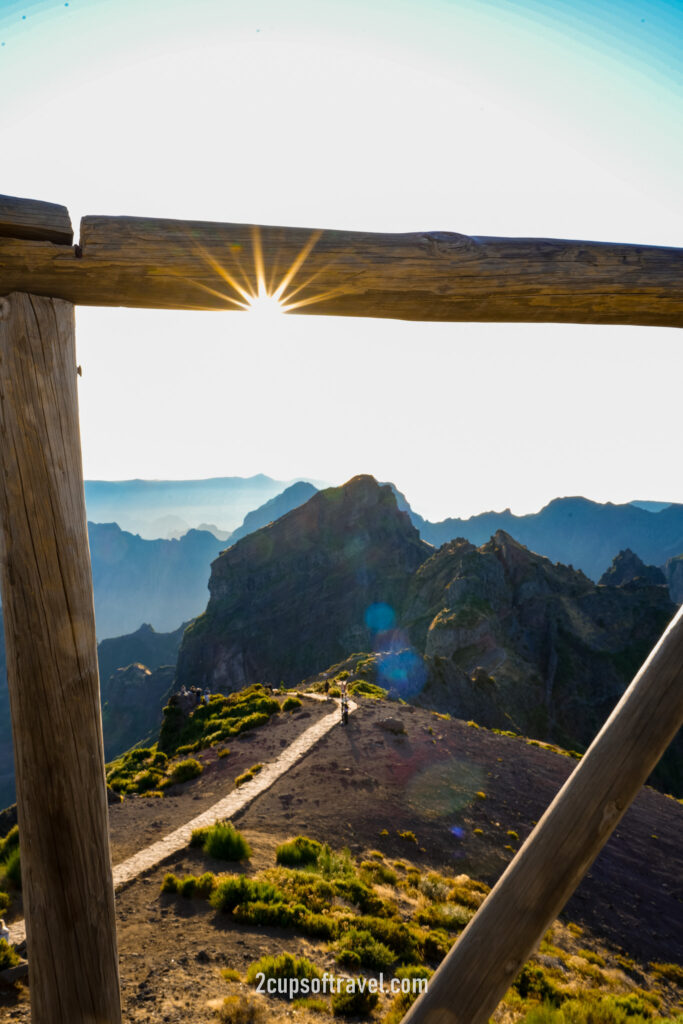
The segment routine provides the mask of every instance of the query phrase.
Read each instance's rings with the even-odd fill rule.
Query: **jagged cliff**
[[[600,578],[599,583],[605,586],[621,586],[631,584],[640,585],[667,585],[667,580],[663,571],[658,567],[645,564],[630,548],[621,551],[614,559],[612,564]]]
[[[430,664],[430,676],[421,699],[489,725],[499,725],[503,717],[527,734],[545,736],[567,745],[585,744],[592,738],[676,610],[665,586],[641,581],[617,587],[596,585],[582,573],[531,552],[501,530],[487,543],[478,548],[461,539],[445,545],[417,570],[402,614],[414,643],[421,646]],[[484,700],[496,707],[496,713],[488,712]],[[454,687],[458,687],[459,701],[454,700]]]

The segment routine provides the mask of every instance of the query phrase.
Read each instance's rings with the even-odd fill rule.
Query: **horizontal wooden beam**
[[[444,232],[384,234],[136,218],[87,217],[82,221],[80,245],[73,248],[0,237],[0,295],[18,290],[67,299],[75,304],[178,309],[241,309],[247,294],[256,293],[261,272],[269,293],[282,286],[283,301],[290,312],[427,321],[549,322],[683,326],[683,249],[580,241],[472,237]]]
[[[65,206],[40,201],[0,195],[0,237],[44,241],[71,246],[73,239],[73,231],[69,214]]]

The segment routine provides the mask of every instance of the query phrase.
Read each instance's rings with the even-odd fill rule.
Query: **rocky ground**
[[[235,823],[248,839],[254,852],[245,870],[251,874],[273,864],[276,843],[301,833],[362,855],[372,850],[452,875],[465,873],[490,883],[500,874],[577,762],[525,742],[393,703],[364,700],[346,728],[333,729],[303,760],[237,817]],[[323,943],[279,929],[239,926],[204,902],[160,895],[164,872],[226,871],[225,863],[210,862],[198,851],[188,850],[154,872],[133,882],[117,896],[119,944],[125,1022],[209,1024],[231,986],[219,973],[227,966],[241,973],[261,955],[283,951],[309,956],[322,968],[333,966]],[[596,942],[645,966],[650,961],[683,962],[683,847],[681,840],[683,808],[677,801],[645,788],[562,915],[583,929],[585,943]],[[133,798],[111,808],[112,847],[115,864],[209,806],[232,787],[234,777],[254,763],[274,759],[291,740],[329,707],[308,705],[299,714],[277,716],[268,726],[230,741],[230,756],[219,758],[220,747],[201,753],[205,774],[162,799]],[[29,1021],[27,990],[20,988],[0,994],[0,1021]],[[265,1021],[311,1021],[311,1013],[270,999]],[[378,724],[389,715],[403,723],[404,734],[388,732]]]

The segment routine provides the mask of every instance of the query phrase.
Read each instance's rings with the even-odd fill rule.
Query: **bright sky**
[[[476,234],[542,236],[683,245],[683,120],[683,1],[637,0],[307,0],[83,0],[28,2],[0,0],[0,191],[67,204],[75,223],[86,214],[124,214],[384,231],[440,229]],[[418,512],[432,519],[509,506],[516,512],[533,511],[555,496],[580,493],[597,500],[683,500],[680,454],[681,337],[677,330],[540,325],[426,324],[344,319],[79,308],[77,315],[84,467],[87,478],[184,478],[265,473],[283,480],[301,476],[338,483],[361,471],[395,482]]]

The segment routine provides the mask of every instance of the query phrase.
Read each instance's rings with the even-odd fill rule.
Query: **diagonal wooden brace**
[[[681,608],[581,761],[432,978],[428,988],[404,1017],[402,1024],[486,1024],[528,956],[573,893],[683,722],[683,612]]]

